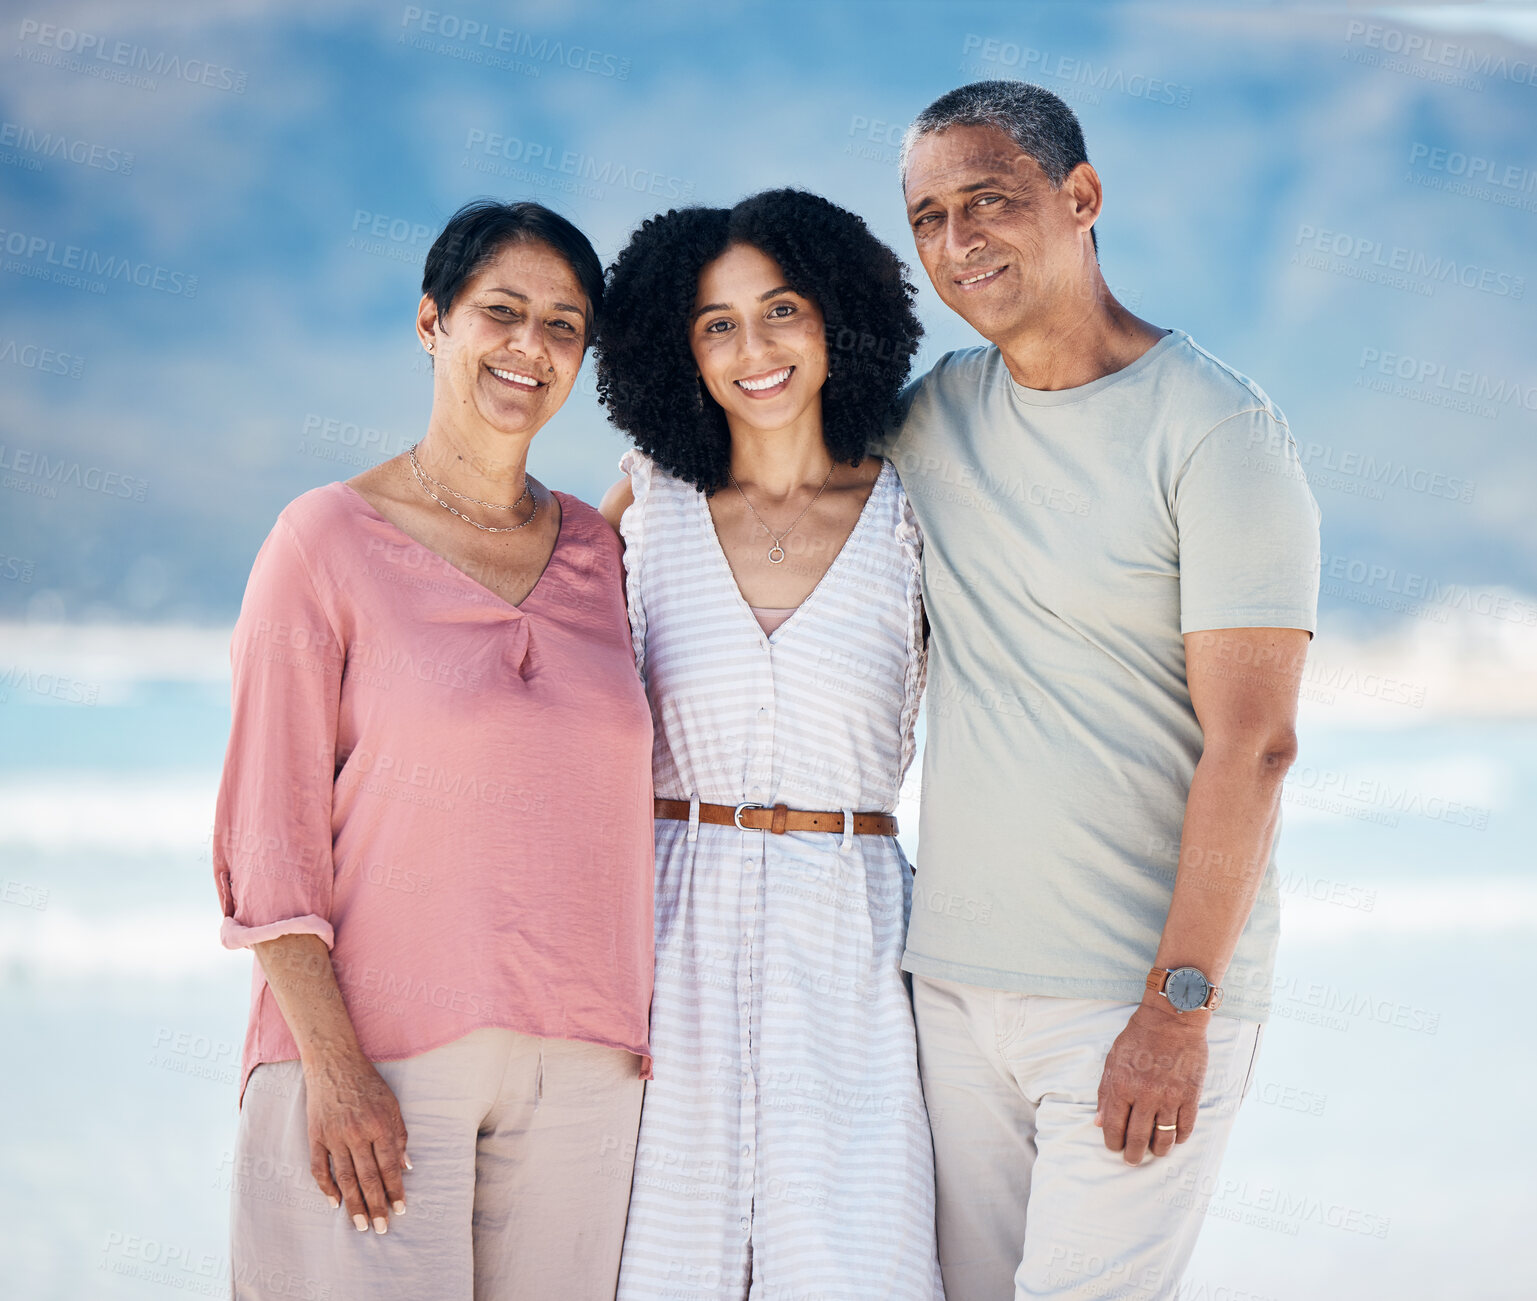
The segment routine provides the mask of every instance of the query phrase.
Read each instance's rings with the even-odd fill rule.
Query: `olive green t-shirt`
[[[1155,955],[1172,896],[1186,799],[1203,740],[1186,682],[1183,633],[1234,627],[1315,628],[1319,564],[1319,515],[1284,416],[1256,385],[1174,330],[1126,368],[1080,387],[1042,392],[1016,383],[993,346],[949,353],[904,392],[904,414],[883,450],[894,461],[924,533],[923,594],[932,628],[917,877],[903,969],[943,979],[1028,993],[1137,1001]],[[1269,1010],[1279,911],[1274,852],[1224,984],[1226,1013],[1263,1021]]]

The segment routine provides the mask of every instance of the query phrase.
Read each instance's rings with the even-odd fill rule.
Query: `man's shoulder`
[[[1286,426],[1286,418],[1278,406],[1252,378],[1218,358],[1182,331],[1161,369],[1160,382],[1166,397],[1182,415],[1180,423],[1188,433],[1198,437],[1234,417],[1245,416]]]
[[[1001,353],[995,345],[983,345],[948,351],[938,358],[927,372],[913,380],[904,392],[915,394],[939,389],[972,388],[994,381],[1002,364]]]
[[[919,429],[933,423],[933,417],[938,405],[974,399],[983,388],[996,381],[996,368],[1002,365],[1001,355],[996,347],[989,345],[950,351],[940,356],[928,370],[909,381],[896,400],[887,422],[886,436],[879,451],[886,455],[902,440],[911,436]]]

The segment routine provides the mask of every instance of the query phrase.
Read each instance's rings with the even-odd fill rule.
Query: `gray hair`
[[[924,109],[907,128],[901,143],[899,170],[904,189],[912,150],[921,138],[957,126],[985,126],[999,129],[1040,166],[1053,187],[1058,189],[1075,166],[1088,160],[1082,128],[1074,111],[1059,96],[1034,83],[1009,80],[990,80],[971,83],[947,92]],[[1091,230],[1096,251],[1098,236]]]

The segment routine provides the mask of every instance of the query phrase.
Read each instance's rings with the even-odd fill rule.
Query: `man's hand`
[[[1185,1142],[1193,1131],[1208,1061],[1206,1025],[1211,1013],[1202,1011],[1182,1014],[1142,1004],[1133,1013],[1126,1029],[1118,1036],[1109,1052],[1099,1090],[1095,1123],[1103,1128],[1105,1144],[1112,1151],[1123,1151],[1127,1164],[1138,1165],[1150,1147],[1155,1156],[1165,1156],[1176,1142]],[[1175,1130],[1157,1130],[1156,1125],[1176,1125]]]

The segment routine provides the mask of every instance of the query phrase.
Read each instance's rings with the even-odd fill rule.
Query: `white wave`
[[[13,907],[0,908],[0,976],[57,982],[108,977],[150,980],[198,976],[239,976],[249,967],[250,955],[224,950],[219,942],[217,908],[143,910],[111,916],[87,916],[55,904],[39,911]],[[1440,937],[1466,939],[1537,936],[1537,885],[1498,878],[1443,885],[1390,885],[1375,892],[1368,907],[1351,907],[1294,898],[1283,903],[1283,942],[1304,945],[1378,936],[1392,940]]]
[[[1537,883],[1511,878],[1474,878],[1444,884],[1392,883],[1366,889],[1359,886],[1331,893],[1338,902],[1282,893],[1282,932],[1284,939],[1306,943],[1372,936],[1399,937],[1537,935]]]
[[[218,774],[168,774],[152,776],[118,776],[97,772],[80,772],[41,778],[25,778],[0,782],[0,846],[26,848],[50,853],[77,850],[103,851],[116,854],[205,851],[211,839]]]
[[[1537,597],[1507,590],[1454,587],[1439,606],[1376,628],[1352,620],[1350,611],[1329,607],[1309,652],[1302,686],[1300,712],[1308,726],[1387,728],[1416,726],[1450,717],[1537,717],[1537,624],[1531,623]],[[85,624],[0,622],[0,666],[52,673],[102,688],[102,700],[111,700],[119,689],[143,681],[228,682],[230,625]]]
[[[1537,623],[1527,621],[1537,612],[1537,600],[1525,594],[1457,588],[1451,594],[1472,601],[1472,607],[1454,602],[1433,611],[1438,620],[1406,618],[1376,631],[1366,631],[1338,610],[1326,612],[1308,655],[1302,681],[1299,715],[1306,726],[1387,729],[1418,726],[1452,717],[1537,718]]]
[[[1438,819],[1454,826],[1475,826],[1483,824],[1494,811],[1510,807],[1519,782],[1511,763],[1469,750],[1450,753],[1431,759],[1409,761],[1375,757],[1363,762],[1334,763],[1309,761],[1304,740],[1304,753],[1288,775],[1283,788],[1282,815],[1287,824],[1341,822],[1379,816],[1390,826],[1425,825]]]
[[[22,623],[0,623],[0,664],[49,673],[104,688],[145,681],[228,682],[230,677],[229,650],[233,626],[203,626],[189,625]]]
[[[68,980],[109,977],[151,979],[233,974],[237,963],[250,963],[250,955],[223,949],[219,939],[220,919],[216,903],[205,909],[139,911],[94,918],[51,903],[43,910],[9,907],[0,909],[0,975],[13,979]]]

